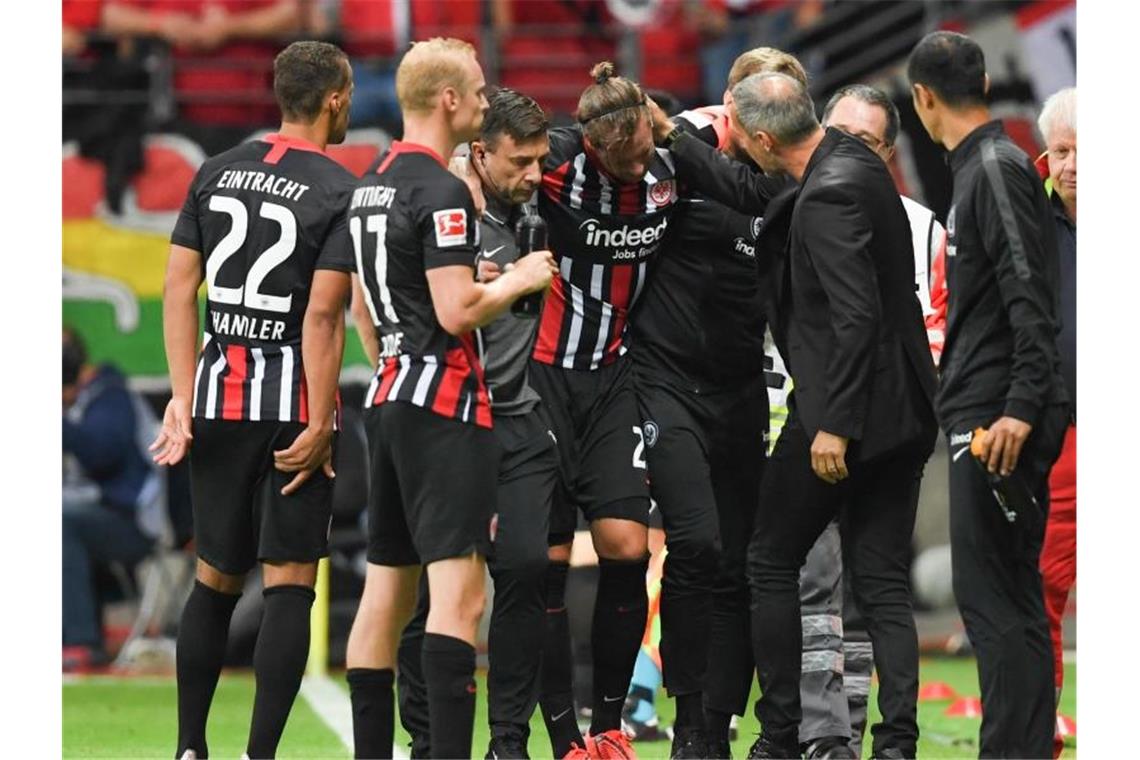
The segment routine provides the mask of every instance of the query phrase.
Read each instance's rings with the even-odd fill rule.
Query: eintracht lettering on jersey
[[[274,174],[260,171],[224,170],[215,187],[222,189],[240,189],[269,194],[298,202],[310,186]]]

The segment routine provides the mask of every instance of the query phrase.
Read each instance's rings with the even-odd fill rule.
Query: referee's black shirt
[[[937,411],[946,430],[986,423],[1003,414],[1034,424],[1042,407],[1067,401],[1056,342],[1059,325],[1059,263],[1052,213],[1040,180],[1029,157],[1012,142],[997,119],[977,128],[948,155],[955,187],[946,226],[948,237],[946,260],[948,307],[945,347],[942,359]]]

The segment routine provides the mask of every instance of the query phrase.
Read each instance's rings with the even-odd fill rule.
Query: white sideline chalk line
[[[301,693],[316,714],[337,736],[345,747],[351,752],[354,746],[351,703],[348,694],[339,686],[326,676],[305,676],[302,682]],[[408,756],[402,747],[393,744],[393,757],[397,760],[407,760]]]

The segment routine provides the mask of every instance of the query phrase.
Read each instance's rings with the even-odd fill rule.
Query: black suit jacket
[[[860,141],[836,129],[829,129],[808,163],[800,184],[768,201],[757,250],[773,336],[794,381],[791,403],[811,439],[821,429],[850,439],[848,461],[865,461],[902,448],[931,452],[937,432],[933,402],[937,381],[914,284],[914,263],[909,222],[892,179],[883,161]],[[675,144],[678,177],[720,201],[747,211],[756,209],[767,185],[711,156],[683,136]]]

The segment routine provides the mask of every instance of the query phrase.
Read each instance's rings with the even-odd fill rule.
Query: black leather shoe
[[[707,739],[703,729],[695,727],[675,727],[671,746],[670,755],[671,760],[704,760],[709,757]]]
[[[730,741],[718,742],[710,740],[707,744],[708,751],[707,756],[710,760],[732,760]]]
[[[848,744],[848,740],[843,737],[822,737],[807,744],[804,750],[804,757],[810,760],[856,760],[857,756]]]
[[[913,753],[909,755],[902,750],[893,748],[885,748],[872,753],[873,760],[904,760],[915,757]]]
[[[510,733],[492,737],[485,760],[524,760],[528,758],[526,742],[522,736]]]
[[[783,760],[790,758],[802,758],[799,749],[797,742],[781,743],[764,734],[760,734],[752,745],[747,756],[749,760],[766,760],[770,759]]]

